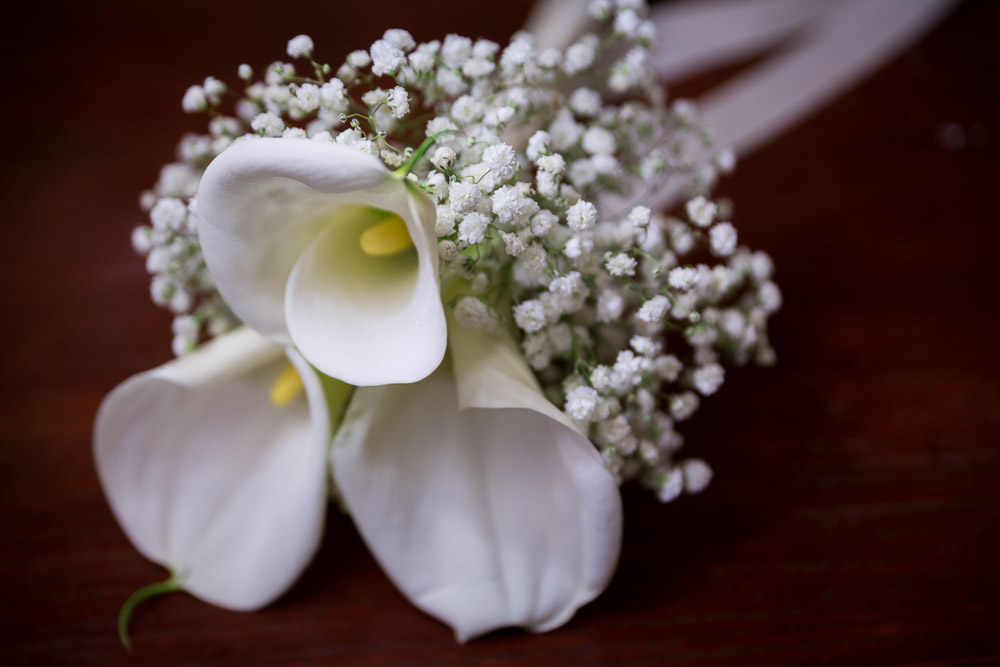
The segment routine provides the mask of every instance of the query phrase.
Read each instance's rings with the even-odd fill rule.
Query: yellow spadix
[[[397,215],[392,215],[364,230],[360,236],[359,241],[362,251],[369,256],[380,257],[394,255],[413,247],[413,242],[408,232],[405,221]]]
[[[288,404],[294,399],[305,389],[301,378],[294,366],[289,362],[282,370],[278,377],[272,386],[270,392],[270,399],[273,404],[279,407],[282,407]]]

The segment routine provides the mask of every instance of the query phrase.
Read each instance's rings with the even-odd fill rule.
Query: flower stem
[[[129,622],[136,607],[141,603],[151,598],[181,590],[181,581],[176,575],[171,575],[167,580],[148,585],[135,592],[126,600],[121,609],[118,618],[118,631],[120,639],[130,654],[134,651],[129,631]]]
[[[418,163],[424,155],[440,136],[457,132],[457,130],[451,129],[445,129],[430,136],[425,139],[414,153],[410,159],[393,172],[393,176],[400,179],[404,179]]]

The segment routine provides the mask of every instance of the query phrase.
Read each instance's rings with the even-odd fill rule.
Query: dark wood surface
[[[113,621],[124,597],[163,574],[134,551],[115,523],[102,497],[91,460],[91,423],[100,400],[118,381],[169,359],[169,317],[149,303],[143,262],[129,248],[129,229],[141,219],[135,196],[151,184],[182,131],[198,129],[202,120],[182,115],[178,104],[185,87],[210,74],[233,80],[239,62],[263,65],[281,56],[287,38],[308,31],[330,60],[368,44],[390,23],[427,40],[453,30],[503,40],[524,20],[526,2],[452,3],[467,9],[432,13],[427,2],[137,3],[28,4],[4,18],[2,205],[3,296],[0,480],[0,662],[7,664],[389,664],[454,662],[564,664],[1000,664],[1000,308],[998,304],[1000,107],[996,85],[999,3],[967,2],[912,49],[743,162],[719,191],[733,199],[742,240],[772,252],[787,305],[772,324],[779,362],[775,369],[735,372],[686,430],[689,452],[709,459],[717,474],[709,492],[664,506],[638,489],[625,489],[626,531],[619,571],[606,593],[562,628],[541,636],[505,630],[461,647],[444,626],[413,609],[381,573],[346,517],[331,515],[322,551],[299,584],[271,608],[251,615],[222,611],[182,594],[152,601],[135,616],[136,659],[119,646]],[[948,150],[938,139],[945,123],[958,123],[968,135],[965,147]]]

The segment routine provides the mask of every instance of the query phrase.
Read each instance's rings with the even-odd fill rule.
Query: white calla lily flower
[[[623,524],[618,486],[587,437],[545,397],[510,337],[451,325],[451,360],[422,383],[357,389],[331,450],[334,478],[362,536],[394,583],[415,605],[451,626],[460,642],[501,627],[520,626],[539,633],[562,625],[582,606],[605,589],[616,567]]]
[[[219,337],[197,351],[125,381],[104,399],[95,424],[95,456],[100,480],[113,511],[129,539],[145,557],[172,570],[182,589],[209,603],[238,611],[264,607],[291,586],[314,555],[319,543],[327,501],[327,456],[330,434],[327,404],[318,377],[294,350],[286,350],[245,327]],[[286,354],[301,378],[306,391],[280,407],[273,402],[269,392],[287,364]]]
[[[399,589],[420,608],[451,625],[460,641],[503,627],[520,625],[538,633],[561,625],[605,588],[615,569],[621,537],[621,506],[617,485],[588,439],[546,397],[507,336],[452,326],[450,361],[418,384],[356,389],[331,450],[329,404],[320,377],[292,350],[284,350],[302,379],[308,399],[274,405],[274,382],[285,362],[282,348],[246,329],[222,336],[189,355],[126,381],[107,397],[98,416],[94,441],[100,478],[118,520],[141,553],[179,574],[180,587],[208,602],[237,610],[257,609],[273,600],[295,582],[317,548],[323,526],[329,449],[336,483],[365,541]]]
[[[447,339],[445,319],[440,298],[434,204],[416,186],[387,170],[379,160],[348,146],[298,139],[264,138],[239,141],[212,161],[203,176],[197,198],[199,236],[205,260],[223,298],[242,321],[278,343],[291,344],[320,372],[356,386],[415,382],[429,375],[443,359]]]

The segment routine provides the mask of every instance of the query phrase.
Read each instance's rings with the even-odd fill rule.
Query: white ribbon
[[[794,125],[923,35],[955,4],[955,0],[748,0],[690,0],[653,7],[651,14],[662,44],[651,60],[662,80],[672,82],[754,55],[787,39],[790,43],[772,57],[698,99],[704,123],[711,130],[718,146],[730,146],[742,157]],[[545,45],[566,47],[583,28],[586,2],[575,0],[547,0],[534,11],[527,25],[539,32]],[[643,194],[641,203],[653,208],[668,209],[687,190],[690,180],[674,177],[657,190]],[[610,197],[601,201],[606,210],[624,209],[632,202],[628,199]]]

